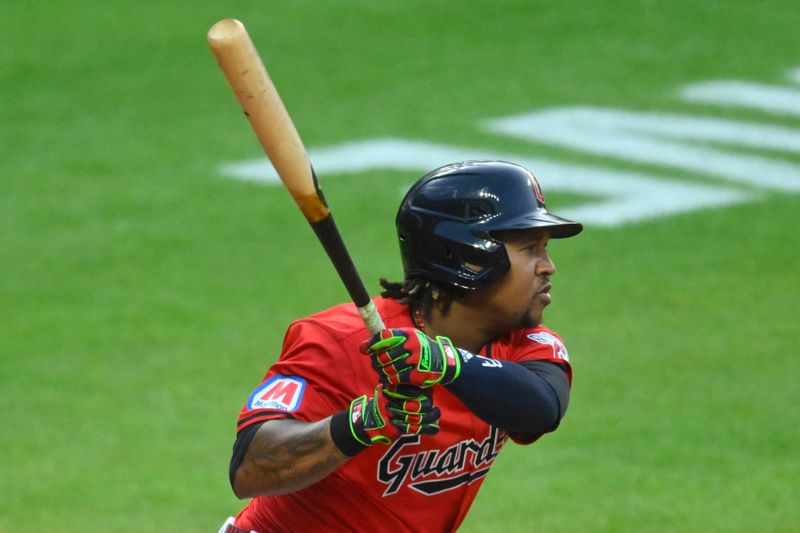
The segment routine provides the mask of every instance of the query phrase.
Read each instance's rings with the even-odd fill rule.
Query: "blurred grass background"
[[[391,136],[518,151],[570,161],[617,163],[493,136],[476,128],[478,120],[554,105],[605,105],[630,109],[698,112],[674,97],[679,85],[715,77],[780,83],[799,60],[796,31],[800,13],[792,1],[672,2],[424,2],[314,1],[152,3],[117,1],[93,4],[64,1],[5,5],[0,51],[0,445],[0,530],[121,531],[211,531],[241,507],[228,487],[227,466],[239,407],[279,350],[285,328],[292,319],[348,298],[311,233],[283,189],[220,179],[218,164],[262,154],[205,43],[205,31],[221,17],[244,20],[307,146]],[[771,192],[762,201],[607,230],[589,227],[579,239],[552,244],[558,271],[547,323],[565,336],[577,373],[570,412],[558,432],[532,447],[507,446],[463,526],[463,531],[794,531],[800,525],[798,436],[800,238],[793,229],[800,213],[800,197]],[[418,176],[392,171],[320,177],[342,233],[370,290],[377,291],[377,278],[401,276],[393,225],[399,191]],[[753,112],[706,108],[706,115],[753,118]],[[570,204],[570,197],[548,194],[552,208]],[[797,119],[774,117],[773,121],[799,126]]]

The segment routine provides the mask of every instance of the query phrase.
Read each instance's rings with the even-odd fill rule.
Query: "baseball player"
[[[235,519],[229,519],[220,532],[328,531],[445,532],[459,528],[496,456],[509,439],[525,445],[556,429],[567,408],[572,377],[567,351],[561,338],[541,324],[543,310],[551,301],[551,277],[556,270],[547,250],[548,240],[575,236],[583,226],[548,213],[537,178],[522,166],[500,161],[470,161],[441,167],[421,178],[404,197],[396,219],[405,279],[397,284],[381,280],[384,291],[375,301],[387,329],[370,337],[353,303],[343,304],[294,322],[287,330],[279,360],[270,367],[241,410],[230,468],[230,481],[237,497],[252,498]]]

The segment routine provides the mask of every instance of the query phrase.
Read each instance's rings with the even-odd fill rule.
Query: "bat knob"
[[[212,26],[208,32],[207,37],[209,43],[212,44],[215,42],[226,41],[236,38],[243,33],[246,33],[246,29],[241,21],[234,19],[223,19]]]

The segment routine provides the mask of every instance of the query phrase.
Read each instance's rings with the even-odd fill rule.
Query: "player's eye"
[[[535,242],[531,243],[523,248],[522,249],[523,252],[530,255],[539,255],[547,252],[548,240],[540,240]]]
[[[538,253],[539,251],[542,247],[540,243],[534,243],[525,247],[523,250],[529,253]]]

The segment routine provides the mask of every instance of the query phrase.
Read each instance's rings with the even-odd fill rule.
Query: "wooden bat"
[[[383,322],[358,273],[333,219],[302,141],[243,24],[236,19],[224,19],[212,26],[207,35],[208,43],[264,150],[280,178],[316,234],[333,264],[371,334],[376,333],[384,328]]]

